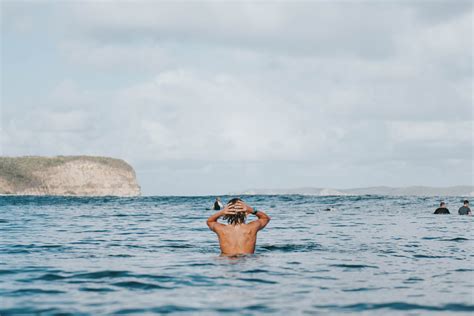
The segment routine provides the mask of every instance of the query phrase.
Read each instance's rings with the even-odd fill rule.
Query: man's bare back
[[[240,200],[235,201],[231,200],[231,203],[227,204],[224,209],[214,214],[207,220],[207,224],[211,230],[215,232],[218,236],[220,246],[222,255],[227,255],[227,256],[243,254],[254,254],[257,236],[257,232],[265,227],[270,220],[270,217],[261,211],[256,211],[252,208]],[[238,219],[239,212],[245,218],[247,215],[252,214],[256,215],[258,219],[247,224]],[[216,221],[221,217],[228,220],[231,223],[226,225]]]

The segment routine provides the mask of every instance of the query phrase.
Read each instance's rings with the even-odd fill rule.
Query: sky
[[[134,167],[144,195],[210,195],[237,192],[253,188],[294,188],[303,187],[348,188],[383,185],[394,186],[422,185],[435,186],[472,185],[474,181],[473,108],[473,5],[471,1],[278,1],[241,2],[157,1],[1,1],[0,156],[42,155],[100,155],[124,159]]]

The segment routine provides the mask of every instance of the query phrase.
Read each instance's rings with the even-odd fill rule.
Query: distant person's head
[[[243,212],[237,212],[236,214],[228,215],[223,216],[223,220],[227,220],[228,223],[232,225],[236,225],[245,223],[246,219],[246,215],[245,211],[241,211]],[[234,198],[230,200],[229,200],[227,204],[229,206],[233,205],[240,201],[243,201],[239,198]]]
[[[469,205],[469,201],[468,200],[464,200],[464,202],[463,200],[464,206],[468,206]]]
[[[213,208],[215,210],[220,210],[222,206],[222,205],[221,201],[219,197],[216,197]]]
[[[446,204],[445,202],[441,202],[440,205],[441,208],[443,208],[447,205]]]

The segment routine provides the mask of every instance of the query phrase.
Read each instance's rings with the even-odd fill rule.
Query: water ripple
[[[448,304],[439,306],[427,305],[423,305],[401,302],[390,302],[388,303],[372,304],[368,303],[364,303],[345,305],[313,305],[314,308],[337,310],[363,311],[378,310],[383,309],[404,311],[419,310],[429,311],[462,312],[474,312],[474,305],[464,304]]]
[[[256,254],[230,257],[221,257],[217,237],[205,225],[214,197],[147,197],[127,198],[105,197],[0,197],[1,220],[0,247],[0,315],[65,315],[170,314],[213,315],[217,314],[250,315],[352,314],[371,315],[392,314],[473,313],[472,292],[474,286],[472,217],[463,217],[453,214],[441,218],[431,214],[439,203],[438,198],[365,196],[326,197],[296,196],[245,196],[248,203],[269,213],[273,220],[258,236]],[[451,205],[457,205],[463,197],[447,197],[446,202]],[[231,196],[221,196],[226,201]]]
[[[155,289],[170,289],[170,287],[167,287],[156,284],[140,282],[136,281],[126,281],[122,282],[112,283],[112,285],[120,287],[124,287],[130,289],[150,290]]]

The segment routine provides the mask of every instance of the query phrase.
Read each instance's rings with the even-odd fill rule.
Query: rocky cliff
[[[69,156],[47,157],[27,156],[29,157],[0,157],[0,194],[27,195],[50,195],[83,196],[135,196],[140,195],[140,188],[137,182],[135,173],[132,167],[123,160],[103,157],[81,156]]]

